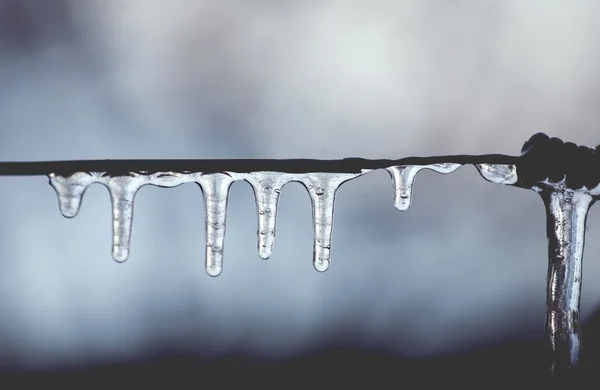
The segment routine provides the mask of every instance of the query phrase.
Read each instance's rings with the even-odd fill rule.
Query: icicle
[[[552,362],[551,367],[552,373],[560,373],[577,365],[580,349],[580,331],[579,310],[581,289],[582,267],[587,213],[594,201],[589,192],[569,189],[562,183],[545,186],[543,189],[536,188],[542,197],[546,208],[547,216],[547,230],[549,249],[549,265],[547,291],[546,331],[552,355]]]
[[[83,195],[86,189],[92,184],[97,181],[100,174],[96,173],[81,172],[77,172],[67,177],[66,177],[52,173],[48,175],[49,179],[49,183],[54,189],[57,195],[59,203],[59,209],[62,215],[67,218],[73,218],[78,214],[82,200]]]
[[[333,229],[334,201],[337,189],[345,182],[361,175],[360,173],[353,174],[347,173],[312,173],[308,174],[295,175],[294,180],[302,183],[308,191],[311,198],[313,214],[314,236],[313,264],[315,269],[320,272],[324,272],[328,269],[330,262],[330,256],[331,240]]]
[[[476,167],[483,178],[492,183],[501,184],[512,185],[516,183],[518,178],[515,165],[493,164],[477,164]]]
[[[205,208],[206,240],[206,271],[210,276],[217,277],[222,271],[222,264],[223,258],[224,240],[226,229],[226,215],[229,191],[232,184],[236,179],[229,174],[225,173],[212,173],[210,174],[203,174],[197,177],[196,181],[202,189]]]
[[[113,232],[112,255],[113,259],[118,262],[124,262],[129,256],[130,243],[135,195],[141,186],[147,184],[147,176],[141,176],[133,173],[128,176],[120,176],[110,177],[106,179],[105,183],[110,193],[112,205],[112,234]]]
[[[292,180],[289,174],[278,172],[254,172],[246,175],[245,179],[253,188],[258,216],[258,227],[257,231],[258,241],[258,252],[260,257],[265,260],[270,257],[274,248],[274,244],[276,233],[277,209],[281,190],[284,185]]]
[[[418,172],[424,169],[429,169],[439,173],[445,174],[453,172],[461,166],[461,164],[451,163],[438,163],[440,164],[424,165],[408,165],[394,166],[386,168],[393,181],[395,193],[394,198],[394,204],[397,209],[401,211],[406,211],[410,207],[413,187],[415,178]]]

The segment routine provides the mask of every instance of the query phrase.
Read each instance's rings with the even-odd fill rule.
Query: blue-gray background
[[[595,1],[313,1],[1,0],[0,9],[0,161],[126,158],[398,158],[412,155],[505,153],[517,156],[524,141],[538,131],[590,146],[600,143],[597,125],[600,119],[600,9]],[[211,355],[243,352],[272,357],[292,356],[341,339],[353,345],[384,347],[405,356],[428,356],[543,335],[547,252],[543,204],[535,193],[488,183],[470,166],[447,176],[424,170],[417,178],[412,207],[404,214],[393,208],[391,180],[380,170],[343,185],[337,196],[331,270],[321,275],[313,269],[310,200],[300,184],[289,184],[282,193],[275,250],[272,259],[263,262],[256,254],[256,213],[250,186],[235,182],[230,197],[223,275],[213,279],[204,272],[204,218],[200,188],[191,184],[172,189],[144,187],[136,198],[131,258],[119,266],[110,258],[110,205],[107,190],[98,184],[88,189],[79,215],[70,221],[59,214],[56,197],[45,177],[2,177],[0,187],[0,359],[8,367],[37,368],[129,360],[166,348]],[[598,212],[594,208],[589,216],[581,316],[586,320],[600,303]]]

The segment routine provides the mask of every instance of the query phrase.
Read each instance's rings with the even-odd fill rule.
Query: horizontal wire
[[[0,176],[28,176],[56,174],[67,175],[77,172],[104,172],[110,175],[126,174],[130,172],[143,173],[170,172],[201,172],[205,173],[224,172],[246,173],[260,171],[271,171],[291,173],[327,172],[336,173],[359,173],[365,170],[381,169],[393,166],[410,165],[427,165],[445,163],[472,164],[516,164],[521,157],[510,156],[498,154],[488,154],[486,155],[457,155],[422,157],[409,157],[396,160],[383,159],[348,158],[337,160],[300,159],[182,159],[146,160],[82,160],[60,161],[18,162],[0,162]]]

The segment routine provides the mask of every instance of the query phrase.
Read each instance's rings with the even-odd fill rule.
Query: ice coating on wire
[[[84,193],[89,186],[97,182],[108,188],[111,199],[112,211],[112,258],[118,262],[124,262],[129,256],[135,195],[140,188],[145,185],[153,185],[161,187],[173,187],[195,180],[197,174],[161,173],[147,175],[136,173],[129,173],[125,175],[109,176],[101,172],[77,172],[68,176],[64,176],[51,173],[49,177],[49,183],[54,189],[57,195],[61,214],[67,218],[73,218],[78,214]]]
[[[475,156],[417,157],[395,160],[369,160],[354,158],[334,161],[314,160],[244,160],[225,162],[206,160],[180,161],[96,161],[29,163],[0,163],[0,175],[24,174],[29,175],[48,174],[51,184],[58,196],[59,208],[63,216],[70,218],[77,216],[86,187],[96,182],[106,185],[111,195],[113,215],[113,258],[122,262],[128,257],[135,195],[142,186],[150,184],[162,187],[172,187],[189,182],[196,182],[202,187],[206,217],[206,265],[208,274],[214,276],[221,274],[227,204],[229,189],[233,181],[244,179],[253,187],[258,215],[258,250],[260,258],[267,259],[273,251],[276,231],[277,208],[281,189],[291,181],[301,182],[308,191],[312,202],[314,230],[314,267],[321,272],[329,267],[335,193],[342,183],[375,169],[386,169],[392,178],[395,192],[393,205],[403,212],[410,207],[415,177],[421,169],[430,169],[440,173],[451,173],[464,164],[473,164],[484,179],[490,182],[534,190],[540,194],[546,207],[549,249],[546,330],[552,358],[552,372],[562,372],[577,365],[580,349],[579,312],[585,227],[588,209],[600,196],[600,152],[595,148],[580,146],[538,132],[523,145],[520,158],[498,155]],[[59,172],[71,172],[66,174],[49,173],[48,166],[56,167]],[[77,171],[73,168],[82,164],[88,168]],[[282,171],[270,170],[277,165],[282,166]],[[158,165],[168,168],[159,172]],[[293,167],[296,163],[305,165],[299,168]],[[230,168],[219,168],[223,163]],[[205,173],[195,172],[207,168]]]
[[[130,172],[111,176],[105,172],[78,172],[65,176],[49,173],[50,183],[57,193],[61,214],[70,219],[78,213],[83,195],[88,186],[94,183],[101,183],[109,189],[112,205],[112,257],[120,263],[129,257],[135,195],[142,186],[149,185],[170,188],[186,183],[196,182],[202,188],[206,218],[206,270],[209,275],[216,276],[222,272],[226,211],[230,185],[236,180],[245,180],[253,187],[258,217],[258,255],[265,260],[273,253],[275,239],[278,203],[282,188],[289,182],[301,182],[309,193],[313,209],[314,241],[313,262],[315,269],[322,272],[327,270],[330,260],[331,240],[335,194],[341,184],[371,171],[365,168],[359,173],[343,173],[325,172],[293,173],[270,171],[262,171],[246,173],[226,172],[205,173],[197,172]],[[395,189],[394,204],[400,210],[406,210],[410,205],[415,176],[421,169],[429,169],[441,173],[451,173],[463,165],[457,163],[438,163],[427,165],[394,166],[386,168],[393,180]],[[482,164],[477,166],[482,176],[491,181],[499,183],[513,183],[515,174],[514,166]]]
[[[265,260],[271,255],[274,244],[279,196],[284,185],[293,181],[302,183],[310,195],[313,213],[314,237],[313,262],[315,269],[323,273],[329,267],[335,194],[341,184],[364,173],[326,173],[320,172],[301,174],[274,172],[257,172],[242,174],[233,172],[213,173],[190,173],[158,172],[150,175],[139,173],[130,173],[125,175],[109,176],[101,172],[88,173],[78,172],[68,176],[49,174],[50,183],[57,193],[61,213],[66,217],[72,218],[77,214],[85,191],[92,183],[101,183],[109,189],[112,205],[112,257],[119,262],[125,261],[129,256],[135,195],[139,189],[145,185],[153,185],[163,187],[174,187],[185,183],[196,182],[202,189],[205,211],[206,239],[206,272],[212,276],[219,276],[222,270],[224,243],[226,228],[226,214],[230,187],[235,180],[246,180],[253,188],[256,200],[258,219],[258,242],[259,256]]]
[[[518,182],[518,178],[515,165],[495,164],[475,164],[476,167],[483,178],[490,182],[498,184],[512,185]]]

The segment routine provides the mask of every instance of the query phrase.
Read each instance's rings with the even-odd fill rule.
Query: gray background
[[[518,155],[523,142],[538,130],[591,147],[599,143],[600,9],[596,1],[281,1],[91,0],[85,1],[1,0],[0,9],[0,160],[9,161],[124,158],[397,158],[415,155],[500,153]],[[98,184],[88,189],[79,215],[71,221],[59,215],[55,193],[43,177],[4,177],[0,179],[0,356],[5,365],[37,368],[133,359],[162,349],[177,348],[198,354],[218,355],[238,351],[273,357],[291,356],[340,338],[357,346],[385,346],[404,356],[425,356],[458,351],[520,337],[543,336],[546,263],[544,205],[534,192],[486,183],[471,166],[446,176],[423,170],[417,177],[412,207],[404,213],[394,210],[391,182],[386,171],[377,171],[343,185],[337,196],[331,270],[321,275],[313,269],[310,199],[297,182],[286,186],[282,195],[274,256],[263,262],[256,254],[256,214],[250,186],[243,182],[234,183],[230,199],[223,275],[213,279],[204,272],[204,218],[200,188],[191,184],[172,189],[145,187],[137,195],[130,260],[118,265],[110,257],[110,204],[107,190]],[[598,212],[594,208],[589,217],[581,314],[585,321],[600,303]]]

